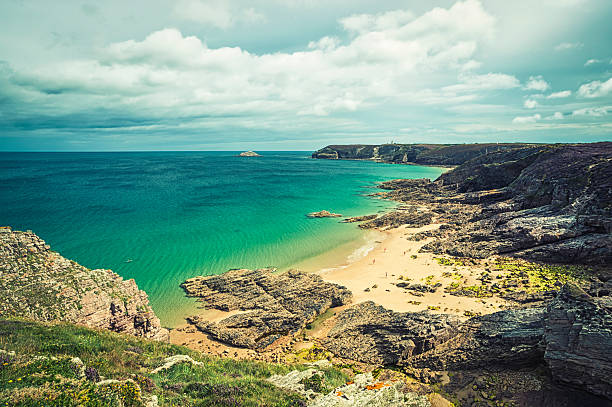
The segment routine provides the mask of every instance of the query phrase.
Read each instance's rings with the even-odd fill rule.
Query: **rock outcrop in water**
[[[4,226],[0,231],[0,316],[6,317],[13,316],[42,321],[60,320],[158,340],[168,340],[168,331],[160,326],[160,322],[149,305],[148,298],[144,291],[139,290],[134,280],[124,280],[112,271],[99,269],[90,270],[51,251],[49,246],[34,233],[28,232],[14,231]]]
[[[341,214],[333,213],[329,211],[325,210],[323,210],[316,212],[312,212],[308,214],[307,213],[307,217],[311,218],[315,218],[334,217],[342,217],[342,215]]]
[[[239,154],[240,157],[260,157],[261,155],[253,151],[247,151]]]
[[[297,271],[289,271],[278,275],[267,269],[253,270],[229,270],[221,275],[191,278],[181,285],[189,296],[198,297],[204,307],[230,312],[239,311],[215,323],[209,321],[199,316],[193,316],[187,319],[200,330],[209,334],[216,339],[237,346],[255,349],[263,349],[274,345],[276,341],[284,337],[291,337],[296,334],[317,317],[329,308],[346,304],[351,300],[352,293],[344,287],[323,281],[320,276]]]
[[[368,221],[377,218],[378,214],[374,214],[370,215],[366,215],[353,217],[349,217],[342,220],[343,223],[351,223]]]

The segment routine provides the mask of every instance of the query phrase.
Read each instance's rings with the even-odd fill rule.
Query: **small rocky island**
[[[315,218],[334,217],[341,217],[344,215],[336,213],[334,213],[326,210],[322,210],[317,212],[312,212],[308,214],[307,213],[307,217],[311,218]]]
[[[247,151],[239,154],[240,157],[260,157],[261,155],[253,151]]]

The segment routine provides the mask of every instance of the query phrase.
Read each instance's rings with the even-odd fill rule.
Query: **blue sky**
[[[117,1],[69,1],[3,0],[0,4],[0,151],[245,150],[313,150],[332,143],[447,143],[513,141],[548,142],[583,142],[612,140],[612,3],[608,0],[471,0],[457,1],[267,0],[258,2],[237,0]]]

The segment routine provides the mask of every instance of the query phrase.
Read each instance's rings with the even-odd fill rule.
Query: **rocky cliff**
[[[504,151],[531,146],[535,144],[515,143],[487,143],[483,144],[450,144],[446,145],[426,144],[398,144],[364,145],[360,144],[352,145],[330,145],[314,152],[311,157],[321,159],[355,159],[372,160],[391,163],[413,163],[425,165],[435,165],[452,166],[461,164],[469,160],[493,151]]]
[[[94,328],[101,328],[123,333],[160,340],[168,340],[168,331],[160,326],[160,322],[149,305],[146,293],[138,289],[134,280],[126,280],[109,270],[90,270],[51,251],[49,246],[34,233],[28,232],[14,231],[4,226],[0,231],[0,317],[16,316],[41,321],[52,321],[56,320],[72,322]]]
[[[426,180],[399,180],[383,183],[380,187],[389,191],[382,196],[405,203],[401,210],[362,227],[376,226],[419,225],[435,222],[447,224],[431,236],[436,238],[422,250],[459,256],[483,258],[495,254],[509,255],[541,261],[563,263],[612,264],[612,142],[588,144],[543,146],[532,146],[490,153],[473,159],[442,175],[434,182]]]

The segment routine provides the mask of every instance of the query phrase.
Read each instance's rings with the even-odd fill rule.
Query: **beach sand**
[[[485,268],[477,266],[449,266],[439,264],[435,255],[428,253],[418,253],[419,249],[431,240],[412,241],[405,237],[418,232],[439,228],[440,224],[432,224],[419,228],[400,228],[384,231],[384,237],[365,257],[332,269],[325,269],[318,272],[324,280],[345,286],[353,292],[353,304],[371,300],[389,309],[399,312],[429,310],[433,312],[446,313],[465,316],[466,312],[486,314],[505,308],[506,302],[499,297],[475,298],[451,295],[444,292],[444,288],[457,280],[467,285],[477,285],[481,283],[476,279]],[[395,284],[405,282],[412,284],[434,284],[438,282],[442,284],[434,293],[423,293],[423,296],[417,296],[402,288],[398,288]],[[445,277],[442,273],[452,273],[454,277]]]

